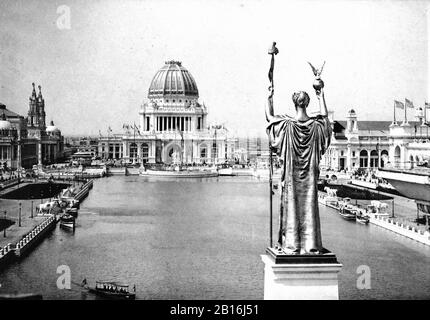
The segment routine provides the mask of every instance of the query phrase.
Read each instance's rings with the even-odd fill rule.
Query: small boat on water
[[[68,213],[64,213],[60,218],[60,226],[61,226],[69,228],[75,228],[75,217],[72,215]]]
[[[354,220],[356,219],[356,215],[355,211],[348,208],[342,207],[344,208],[339,209],[339,213],[344,219],[349,220]]]
[[[218,172],[219,176],[233,176],[237,175],[233,172],[233,168],[227,164],[223,164],[219,166],[218,167]]]
[[[78,214],[78,209],[76,208],[66,208],[65,211],[65,213],[69,214],[75,218],[77,218]]]
[[[365,225],[369,223],[369,217],[365,215],[361,214],[357,214],[356,216],[356,220],[358,223],[365,224]]]
[[[95,287],[89,287],[85,278],[82,283],[82,286],[90,292],[103,297],[110,299],[121,299],[134,300],[136,295],[136,285],[133,286],[133,292],[130,292],[128,284],[121,283],[110,281],[96,281]]]
[[[339,204],[339,213],[344,219],[349,220],[356,220],[357,210],[358,212],[357,207],[353,206],[351,203],[351,199],[349,198],[344,198]]]

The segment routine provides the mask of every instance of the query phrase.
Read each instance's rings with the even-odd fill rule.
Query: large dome
[[[154,98],[166,96],[177,96],[198,97],[198,91],[196,83],[190,72],[182,66],[181,62],[177,61],[168,61],[155,75],[151,83],[148,94],[148,98]]]

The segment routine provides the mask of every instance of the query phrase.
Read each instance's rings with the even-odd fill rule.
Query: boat
[[[146,177],[169,178],[199,178],[218,177],[218,172],[206,171],[202,171],[198,170],[194,171],[182,170],[178,171],[168,170],[154,170],[148,169],[145,171],[143,171],[138,175]]]
[[[73,208],[67,208],[65,209],[65,213],[69,214],[75,218],[77,218],[78,214],[78,209],[76,208],[71,207]]]
[[[75,229],[75,217],[68,213],[64,213],[60,218],[60,226],[71,228]]]
[[[352,210],[344,207],[339,209],[339,213],[344,219],[349,220],[356,220],[356,215],[355,211]]]
[[[233,176],[237,175],[233,172],[233,168],[227,164],[223,164],[218,167],[218,172],[219,176]]]
[[[351,204],[351,199],[349,198],[345,198],[340,202],[339,209],[339,213],[344,219],[349,220],[354,220],[356,219],[357,211],[358,211],[356,207]]]
[[[338,210],[339,208],[339,199],[337,195],[337,189],[332,189],[328,187],[325,187],[324,190],[325,190],[327,194],[320,192],[318,198],[318,202],[334,209]]]
[[[356,215],[356,220],[358,223],[365,224],[365,225],[369,223],[369,218],[368,216],[361,213]]]
[[[95,287],[91,287],[87,285],[86,278],[83,282],[83,287],[87,289],[91,293],[111,299],[121,299],[134,300],[136,293],[136,285],[133,286],[133,292],[130,292],[128,284],[111,281],[96,281]]]

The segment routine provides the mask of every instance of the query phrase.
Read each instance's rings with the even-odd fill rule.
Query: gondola
[[[60,226],[68,228],[75,228],[75,217],[68,213],[64,213],[60,218]]]
[[[82,283],[82,286],[90,292],[108,299],[119,299],[134,300],[136,295],[136,285],[133,286],[133,292],[130,292],[128,284],[121,283],[109,281],[96,281],[95,287],[89,287],[85,278]]]

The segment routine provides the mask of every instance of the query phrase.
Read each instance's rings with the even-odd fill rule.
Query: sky
[[[46,107],[47,122],[54,121],[64,135],[98,135],[99,130],[105,135],[109,126],[117,133],[122,132],[123,123],[139,123],[138,110],[145,99],[152,78],[167,60],[179,60],[195,78],[199,90],[200,102],[204,102],[209,112],[208,123],[225,124],[232,134],[261,136],[265,134],[264,108],[267,98],[269,57],[268,49],[275,40],[280,53],[276,57],[274,76],[275,86],[274,106],[276,114],[295,113],[291,98],[294,91],[301,90],[307,91],[311,95],[310,112],[318,110],[316,97],[312,85],[314,77],[307,60],[318,67],[326,60],[322,75],[328,108],[334,111],[335,119],[344,119],[351,108],[356,110],[359,120],[393,120],[393,99],[403,101],[406,97],[420,107],[428,100],[430,76],[428,46],[430,27],[430,1],[322,1],[228,0],[207,1],[195,0],[157,1],[107,0],[101,1],[1,0],[0,5],[0,101],[12,110],[26,116],[32,81],[41,85]],[[409,109],[408,118],[413,118],[414,111]],[[398,109],[396,118],[401,118],[403,113]]]

